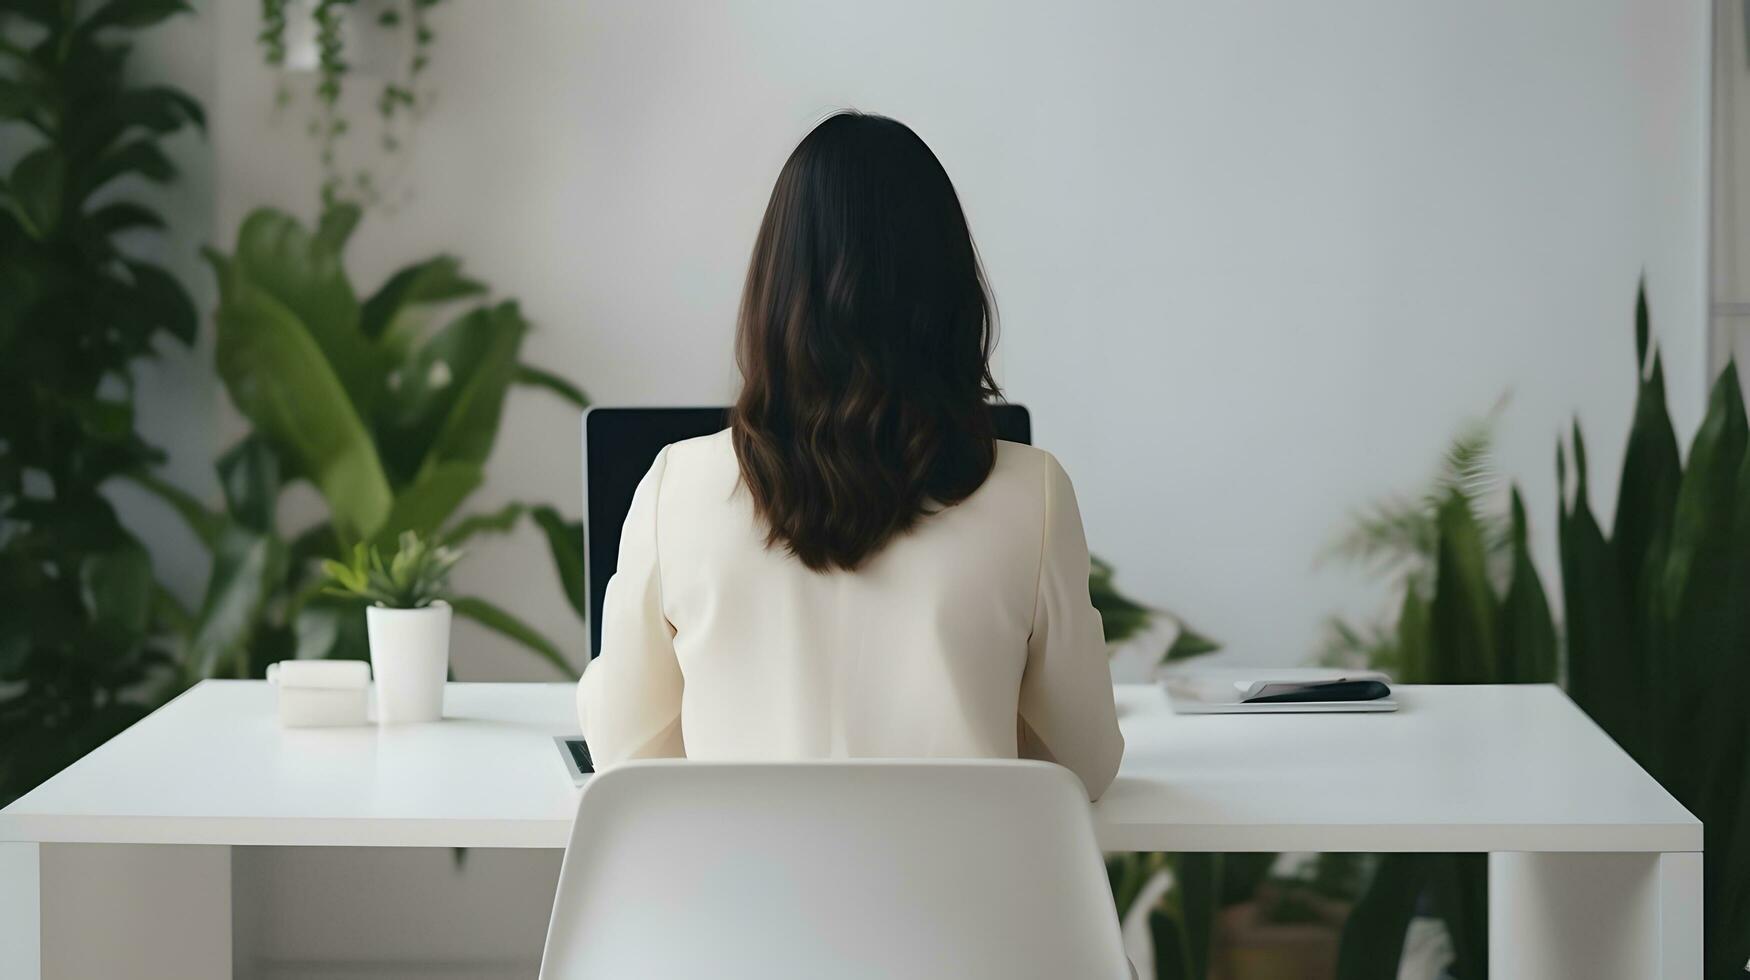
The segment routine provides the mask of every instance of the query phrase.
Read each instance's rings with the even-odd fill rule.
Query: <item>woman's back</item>
[[[734,759],[1028,755],[1063,762],[1098,795],[1112,779],[1121,753],[1100,622],[1088,599],[1088,553],[1069,481],[1050,454],[994,440],[988,400],[1000,395],[988,363],[994,336],[993,308],[955,190],[938,160],[911,129],[882,117],[841,114],[824,121],[799,144],[781,171],[755,243],[738,324],[737,358],[744,382],[725,432],[667,447],[639,486],[621,535],[619,560],[603,606],[601,652],[579,686],[583,728],[601,765],[644,755]]]
[[[603,657],[587,672],[580,705],[588,737],[603,762],[650,755],[716,759],[1044,756],[1073,768],[1096,794],[1109,782],[1121,753],[1098,615],[1088,601],[1086,548],[1071,486],[1053,456],[1026,446],[1001,441],[991,475],[968,500],[926,517],[854,571],[816,572],[768,544],[744,487],[727,431],[667,447],[640,486],[621,539],[621,556],[603,617]],[[1017,718],[1034,731],[1028,745],[1017,746]]]

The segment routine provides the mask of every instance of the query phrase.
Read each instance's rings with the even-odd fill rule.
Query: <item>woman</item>
[[[951,181],[933,154],[909,128],[888,118],[846,112],[825,120],[801,142],[782,169],[760,228],[745,286],[737,342],[743,386],[726,431],[666,447],[642,481],[628,513],[603,613],[601,654],[579,683],[582,728],[599,765],[659,756],[747,760],[882,757],[1033,757],[1057,761],[1077,773],[1094,799],[1112,782],[1122,751],[1099,616],[1088,599],[1089,556],[1070,480],[1048,452],[993,439],[987,399],[999,394],[991,374],[992,309],[973,243]]]

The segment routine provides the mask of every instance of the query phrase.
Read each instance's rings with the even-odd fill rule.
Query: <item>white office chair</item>
[[[546,980],[726,978],[730,980],[979,980],[1124,980],[1131,975],[1082,784],[1065,769],[1036,761],[940,761],[745,764],[667,761],[626,764],[594,777],[584,789],[560,877],[540,975]]]

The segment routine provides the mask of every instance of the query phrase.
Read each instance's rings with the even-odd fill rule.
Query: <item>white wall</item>
[[[1374,592],[1312,561],[1347,512],[1386,491],[1417,489],[1458,424],[1512,392],[1500,432],[1504,464],[1526,486],[1544,568],[1553,571],[1553,448],[1557,430],[1577,412],[1591,437],[1601,508],[1608,514],[1632,392],[1631,302],[1636,276],[1646,271],[1680,430],[1691,432],[1703,403],[1706,320],[1708,5],[1699,0],[1490,0],[1469,4],[1360,0],[1276,6],[1125,0],[1090,3],[905,0],[883,2],[523,2],[440,6],[434,101],[403,175],[412,200],[366,222],[352,251],[364,282],[440,249],[453,251],[538,321],[528,356],[579,379],[601,403],[703,403],[731,395],[730,322],[754,227],[779,163],[816,118],[847,105],[903,118],[933,146],[959,185],[1004,315],[998,374],[1075,478],[1094,550],[1114,560],[1127,590],[1182,612],[1248,662],[1293,662],[1307,656],[1327,612],[1372,606]],[[255,47],[256,5],[216,4],[214,237],[227,243],[247,209],[267,202],[311,213],[317,179],[300,112],[272,114],[273,86]],[[576,423],[569,410],[535,394],[515,397],[481,502],[545,498],[578,509]],[[238,901],[269,916],[317,902],[335,922],[381,914],[384,892],[322,889],[312,868],[366,875],[375,858],[265,853],[242,863]],[[479,546],[459,577],[581,651],[585,633],[562,602],[538,537],[529,533]],[[485,855],[458,881],[472,897],[431,906],[512,910],[519,880],[538,893],[552,870]],[[268,925],[253,947],[271,962],[359,957],[304,916]],[[460,677],[545,678],[539,665],[478,633],[458,632]],[[500,963],[526,956],[525,908],[477,948]],[[188,429],[178,458],[210,458],[224,420]],[[178,398],[213,398],[195,377]]]
[[[1385,491],[1415,489],[1458,424],[1512,392],[1500,439],[1506,467],[1525,484],[1546,568],[1552,567],[1553,449],[1557,429],[1577,411],[1592,435],[1599,474],[1614,474],[1632,395],[1630,310],[1636,277],[1646,270],[1680,427],[1696,422],[1704,381],[1708,7],[1699,0],[1505,0],[1465,5],[1367,0],[1275,7],[1178,2],[648,3],[454,4],[439,9],[434,102],[405,175],[414,200],[363,228],[353,253],[367,281],[437,248],[452,249],[538,321],[529,354],[578,378],[601,403],[702,403],[730,396],[730,322],[753,231],[778,164],[817,117],[845,105],[903,118],[935,148],[959,186],[1004,316],[999,376],[1076,479],[1094,549],[1115,561],[1126,589],[1181,611],[1244,660],[1287,663],[1307,656],[1325,613],[1369,599],[1339,573],[1313,571],[1313,558],[1348,511]],[[254,8],[227,4],[220,12],[217,218],[226,239],[247,208],[266,201],[310,210],[315,182],[298,114],[271,118],[272,83],[253,48]],[[544,497],[577,508],[576,421],[563,407],[533,394],[514,401],[482,501]],[[484,545],[461,575],[578,647],[584,634],[561,601],[537,538]],[[538,666],[467,634],[459,666],[467,676],[542,676]]]
[[[1718,371],[1734,356],[1741,366],[1750,361],[1750,173],[1746,173],[1746,162],[1750,162],[1750,44],[1744,5],[1730,0],[1714,0],[1712,194],[1712,333],[1709,348],[1711,366]]]

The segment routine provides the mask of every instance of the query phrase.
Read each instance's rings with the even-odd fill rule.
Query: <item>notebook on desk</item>
[[[1162,682],[1174,712],[1178,714],[1357,713],[1392,712],[1399,707],[1387,674],[1375,671],[1348,671],[1312,668],[1203,670],[1163,675]]]

